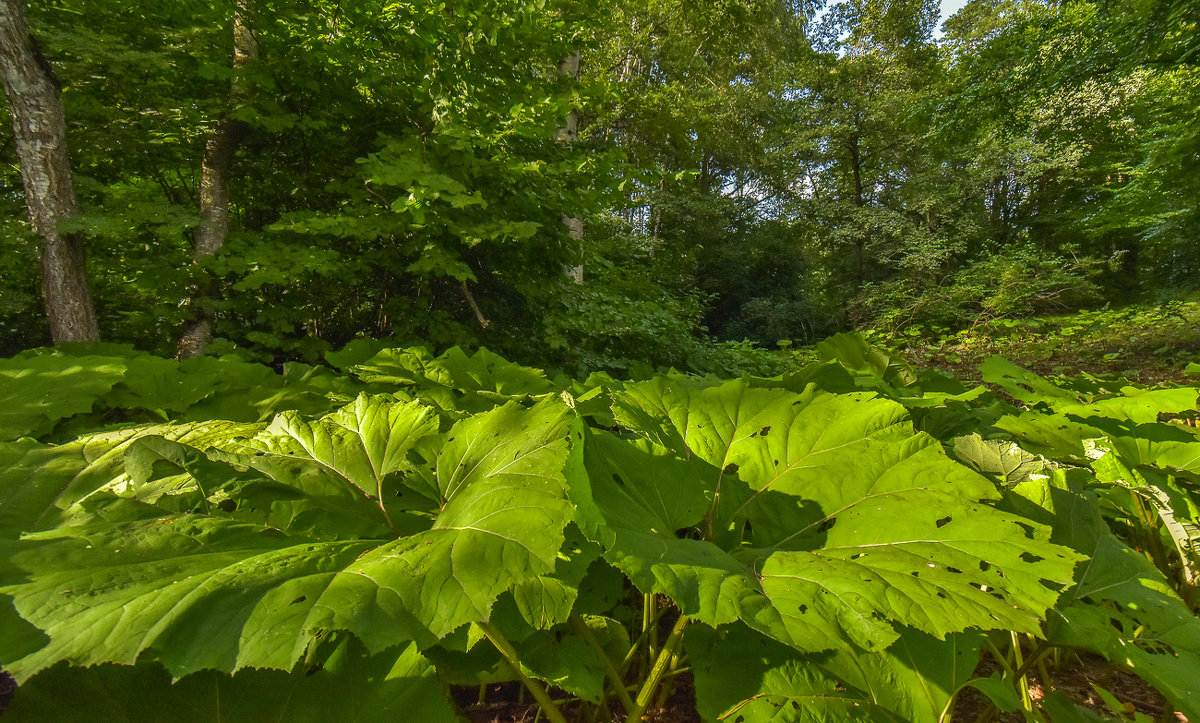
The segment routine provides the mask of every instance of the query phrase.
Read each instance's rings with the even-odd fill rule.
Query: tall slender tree
[[[213,126],[207,137],[202,162],[199,196],[199,223],[195,232],[193,260],[198,265],[224,247],[229,228],[229,191],[234,153],[249,130],[247,124],[226,112]],[[232,65],[234,73],[229,96],[230,109],[247,100],[254,91],[244,73],[246,66],[258,57],[258,44],[249,21],[250,13],[250,0],[237,0],[234,7]],[[177,354],[180,358],[195,357],[202,353],[212,339],[214,316],[210,301],[216,290],[216,279],[204,274],[205,278],[195,286],[190,302],[194,308],[194,318],[186,324],[178,345]]]
[[[0,73],[9,103],[27,210],[33,231],[41,238],[41,284],[43,301],[53,343],[99,341],[99,330],[86,274],[83,241],[81,234],[62,232],[60,224],[80,214],[70,169],[61,92],[55,76],[30,30],[22,0],[1,0],[0,5]]]

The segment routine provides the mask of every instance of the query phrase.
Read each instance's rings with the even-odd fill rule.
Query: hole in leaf
[[[856,560],[864,556],[866,554],[861,552],[860,552],[854,554],[849,558],[852,560]]]
[[[943,527],[947,524],[952,520],[952,516],[946,516],[936,521],[936,527],[939,528]]]
[[[289,604],[294,605],[305,601],[307,597],[302,595],[297,598]]]
[[[803,614],[807,612],[808,606],[804,604],[801,604],[798,609],[801,614]]]
[[[1028,552],[1025,552],[1020,555],[1020,559],[1025,562],[1030,563],[1035,563],[1040,562],[1044,560],[1044,558],[1033,554]]]
[[[768,426],[764,426],[759,432],[758,434],[763,437],[767,436],[772,427]]]
[[[981,560],[979,564],[979,569],[985,572],[990,569],[991,565],[986,561]]]
[[[936,594],[938,598],[945,599],[947,597],[945,593],[940,591],[939,590]]]
[[[737,473],[739,468],[735,463],[730,463],[724,468],[723,472],[724,474],[733,475]]]
[[[1110,625],[1114,628],[1123,635],[1125,631],[1123,623],[1117,618],[1110,618]]]
[[[946,570],[951,573],[956,574],[961,574],[962,570],[952,567],[947,567]]]
[[[836,517],[832,517],[824,520],[818,527],[818,532],[825,532],[832,528],[836,523],[837,519]]]
[[[223,499],[217,505],[218,509],[224,512],[234,512],[237,508],[237,501],[230,499]]]
[[[1024,533],[1028,536],[1032,536],[1035,531],[1033,527],[1029,525],[1019,522],[1014,521],[1014,524],[1021,528]]]
[[[774,466],[778,466],[779,464],[779,460],[775,459],[774,461],[773,459]]]
[[[917,571],[912,571],[910,574],[914,577],[919,577],[919,572]]]
[[[846,688],[845,687],[842,683],[837,683],[835,686],[835,692],[845,692]]]
[[[613,479],[618,485],[623,486],[625,484],[621,478],[617,473],[613,473],[612,476]]]

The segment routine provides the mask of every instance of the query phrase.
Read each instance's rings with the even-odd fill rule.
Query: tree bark
[[[849,147],[854,189],[854,204],[859,210],[865,206],[865,200],[862,176],[862,161],[858,135],[850,137]],[[860,225],[859,232],[855,237],[854,256],[854,266],[855,288],[860,289],[865,285],[864,255],[865,245],[864,230]]]
[[[247,125],[226,115],[217,121],[208,134],[201,166],[201,178],[199,190],[199,222],[194,236],[193,262],[199,264],[222,248],[228,236],[229,220],[229,191],[234,153],[248,132]],[[193,310],[194,318],[185,325],[177,347],[177,357],[183,359],[200,355],[212,340],[215,315],[209,302],[218,292],[217,280],[204,272],[205,278],[193,288],[188,304]],[[252,85],[240,74],[246,65],[258,58],[258,46],[248,21],[249,0],[237,0],[234,12],[232,65],[235,73],[229,93],[229,106],[234,106],[249,97],[253,91]]]
[[[577,110],[572,110],[565,120],[565,124],[557,129],[555,135],[555,141],[569,146],[576,140],[578,132],[579,114]],[[566,228],[569,236],[573,241],[580,242],[584,237],[583,218],[575,216],[568,216],[564,214],[560,220]],[[580,53],[576,51],[562,60],[559,66],[559,72],[578,81],[580,69]],[[563,271],[577,284],[584,284],[584,269],[583,264],[567,267]]]
[[[11,110],[15,141],[31,228],[41,239],[41,291],[53,343],[99,341],[99,332],[91,293],[87,282],[83,240],[80,234],[62,233],[58,228],[63,221],[80,215],[73,185],[65,136],[65,120],[60,88],[51,68],[30,32],[22,0],[0,0],[0,73]]]

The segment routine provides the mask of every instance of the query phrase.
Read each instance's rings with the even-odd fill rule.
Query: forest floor
[[[909,339],[900,334],[884,344],[897,349],[914,367],[937,367],[964,380],[979,381],[979,364],[996,354],[1042,375],[1071,375],[1120,376],[1142,384],[1151,385],[1164,382],[1195,384],[1199,378],[1186,372],[1189,363],[1200,361],[1200,302],[1173,302],[1159,306],[1133,306],[1082,312],[1067,316],[985,322],[960,332],[932,340],[913,334]]]
[[[1049,691],[1059,692],[1095,718],[1079,717],[1080,721],[1123,721],[1146,720],[1156,723],[1188,723],[1188,719],[1181,714],[1173,712],[1159,693],[1137,676],[1121,669],[1099,657],[1084,655],[1079,661],[1051,674],[1052,682],[1048,687],[1037,672],[1028,676],[1028,701],[1038,709]],[[517,683],[488,686],[484,703],[473,700],[474,692],[462,688],[457,700],[470,723],[532,723],[543,720],[536,705],[525,702]],[[958,696],[949,723],[973,723],[977,721],[992,721],[996,723],[1022,723],[1028,719],[1023,712],[998,713],[982,694],[973,688],[966,688]],[[700,723],[701,718],[695,709],[692,682],[687,674],[681,675],[665,707],[648,711],[645,720],[655,723]],[[984,678],[998,670],[990,658],[985,657],[975,675]],[[626,720],[622,713],[617,712],[598,719],[618,723]],[[574,720],[575,712],[569,704],[562,709],[568,720]],[[1109,703],[1097,689],[1111,696]],[[1113,704],[1121,706],[1119,710],[1112,709]]]

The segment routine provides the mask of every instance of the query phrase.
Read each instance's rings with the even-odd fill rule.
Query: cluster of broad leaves
[[[1196,410],[1197,389],[1110,389],[1097,379],[1057,385],[995,359],[986,378],[1023,407],[934,373],[915,371],[854,336],[840,335],[821,346],[825,361],[779,377],[723,380],[670,374],[639,381],[552,379],[486,352],[379,349],[365,342],[328,356],[331,368],[288,365],[277,371],[225,358],[175,362],[109,346],[34,352],[0,362],[0,665],[20,682],[10,714],[18,720],[78,720],[84,695],[89,719],[145,718],[153,709],[199,720],[454,720],[450,687],[531,678],[586,704],[603,702],[645,641],[642,604],[658,600],[663,619],[689,622],[678,656],[694,673],[697,709],[706,720],[938,721],[967,684],[1012,707],[1001,685],[973,678],[988,631],[1012,631],[1097,653],[1134,670],[1189,716],[1200,714],[1200,625],[1181,595],[1196,580],[1194,477],[1200,456],[1195,429],[1162,419]],[[1139,510],[1162,523],[1139,528],[1159,543],[1157,558],[1134,550],[1136,534],[1118,526]]]

